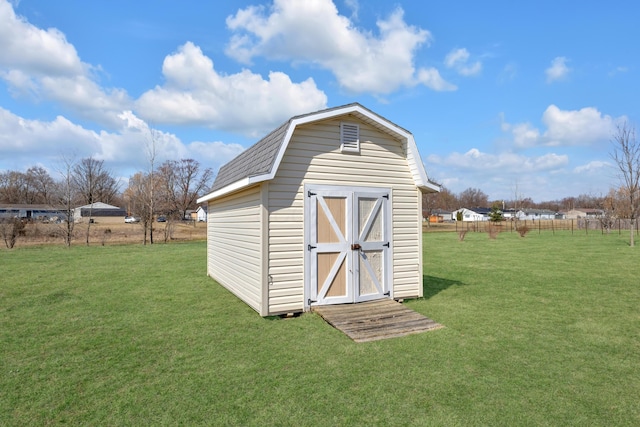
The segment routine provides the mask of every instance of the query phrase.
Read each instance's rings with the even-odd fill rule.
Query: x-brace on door
[[[307,305],[336,304],[358,302],[382,298],[389,295],[390,261],[390,191],[386,189],[328,187],[309,187],[306,194],[307,212],[307,259],[308,270],[306,292],[308,296]]]

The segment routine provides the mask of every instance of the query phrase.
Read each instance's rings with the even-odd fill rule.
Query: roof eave
[[[208,202],[212,200],[217,199],[226,195],[242,189],[250,185],[251,185],[251,177],[248,177],[235,182],[224,187],[218,190],[212,192],[202,197],[197,199],[196,203],[198,204]]]
[[[340,108],[331,109],[315,113],[292,118],[289,122],[288,127],[270,171],[265,174],[244,178],[226,186],[198,199],[196,203],[202,203],[210,201],[257,183],[271,180],[275,177],[295,129],[297,126],[327,119],[352,113],[358,113],[379,124],[398,137],[406,141],[410,169],[417,187],[424,192],[431,193],[441,191],[441,186],[429,180],[428,178],[413,136],[410,132],[358,104],[354,103]]]

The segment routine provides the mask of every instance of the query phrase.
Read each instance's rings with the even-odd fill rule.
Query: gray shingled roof
[[[275,161],[276,156],[283,141],[291,120],[283,124],[229,162],[221,167],[212,186],[211,191],[215,191],[240,180],[249,177],[269,173]]]
[[[365,108],[358,103],[353,103],[340,106],[295,116],[290,119],[232,160],[220,168],[211,190],[212,192],[218,190],[245,178],[270,173],[275,162],[276,157],[283,142],[290,124],[293,120],[312,115],[355,105]]]
[[[282,145],[285,141],[286,134],[293,121],[306,117],[326,113],[334,110],[345,109],[356,106],[378,117],[389,125],[409,133],[410,132],[370,110],[358,103],[351,103],[293,117],[271,132],[255,144],[226,164],[221,166],[210,192],[214,192],[246,178],[263,175],[271,173]],[[364,120],[383,131],[388,131],[387,125],[369,120],[362,116]]]

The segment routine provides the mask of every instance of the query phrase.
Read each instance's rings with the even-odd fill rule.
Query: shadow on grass
[[[465,284],[459,281],[452,280],[428,275],[423,275],[423,298],[428,299],[434,296],[450,287],[455,285],[460,286],[464,286]]]

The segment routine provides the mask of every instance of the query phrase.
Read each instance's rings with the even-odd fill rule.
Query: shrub
[[[490,239],[496,239],[500,231],[500,227],[495,224],[492,223],[488,225],[487,230],[488,234]]]
[[[12,249],[15,245],[19,236],[25,236],[25,225],[21,219],[18,218],[4,219],[0,224],[0,234],[4,241],[7,248]]]
[[[111,237],[111,233],[112,233],[110,228],[106,228],[103,233],[101,237],[101,245],[104,246],[107,240]]]
[[[516,230],[519,234],[521,237],[525,237],[526,235],[530,230],[526,225],[518,227],[517,226]]]

